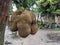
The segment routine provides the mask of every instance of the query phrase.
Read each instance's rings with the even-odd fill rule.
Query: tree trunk
[[[9,11],[9,7],[11,0],[0,0],[0,45],[3,45],[4,44],[4,40],[5,28],[7,17],[7,15]]]

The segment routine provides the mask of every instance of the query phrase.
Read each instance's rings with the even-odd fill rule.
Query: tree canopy
[[[17,9],[21,8],[19,7],[24,7],[25,9],[29,8],[33,5],[34,5],[36,0],[13,0],[13,1],[16,5]]]

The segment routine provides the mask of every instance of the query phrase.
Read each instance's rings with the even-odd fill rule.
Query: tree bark
[[[3,45],[4,44],[4,40],[5,28],[7,17],[8,11],[9,13],[9,8],[11,0],[0,0],[0,45]]]

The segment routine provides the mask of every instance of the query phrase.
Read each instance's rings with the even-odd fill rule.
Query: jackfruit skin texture
[[[21,21],[22,22],[18,22],[17,24],[18,30],[19,35],[22,37],[26,37],[31,33],[31,29],[29,25],[29,24],[26,23]]]
[[[11,31],[14,32],[18,30],[17,25],[17,23],[16,22],[12,22],[10,26]]]
[[[20,15],[23,13],[20,11],[16,11],[14,12],[13,12],[11,17],[11,21],[15,21],[19,16]]]
[[[36,17],[32,12],[32,11],[25,10],[25,12],[24,13],[28,16],[28,14],[31,19],[31,22],[29,23],[32,23],[32,21],[36,21]],[[30,18],[28,18],[28,19],[29,19]]]
[[[35,35],[38,30],[38,24],[37,23],[35,14],[32,13],[32,11],[27,11],[27,9],[25,13],[29,13],[27,14],[31,16],[31,22],[32,20],[31,24],[30,29],[31,27],[31,33],[30,34],[34,35],[34,33]]]
[[[24,10],[26,11],[20,12],[18,11],[14,12],[11,18],[11,24],[12,22],[11,27],[11,31],[13,32],[18,31],[19,35],[19,36],[24,37],[26,37],[30,34],[34,35],[34,33],[35,35],[38,30],[38,27],[35,14],[32,13],[32,11]]]
[[[32,24],[31,29],[31,33],[33,36],[36,32],[37,34],[38,28],[37,22],[36,24]]]
[[[20,18],[19,20],[21,20],[19,21],[23,20],[27,23],[31,23],[32,21],[30,14],[31,13],[29,13],[25,11],[20,15],[19,19]]]
[[[11,21],[10,26],[11,31],[14,32],[18,30],[17,25],[17,23],[19,19],[19,14],[20,16],[22,12],[20,11],[16,11],[15,13],[14,11],[11,17]]]

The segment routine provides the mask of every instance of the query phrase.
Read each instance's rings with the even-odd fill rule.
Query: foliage
[[[11,2],[9,11],[8,16],[12,14],[13,10],[13,4],[12,6],[13,2]]]
[[[43,27],[43,21],[41,20],[37,20],[38,24],[38,27],[41,28]]]
[[[53,14],[60,14],[60,8],[58,11],[58,8],[56,4],[59,2],[56,0],[38,0],[36,3],[38,7],[37,9],[39,13],[40,12],[43,14],[41,15]]]
[[[60,14],[60,9],[58,9],[54,12],[52,13],[56,14]]]
[[[24,7],[25,9],[29,8],[34,4],[36,0],[13,0],[13,1],[16,5],[17,9],[20,9],[20,7]]]

